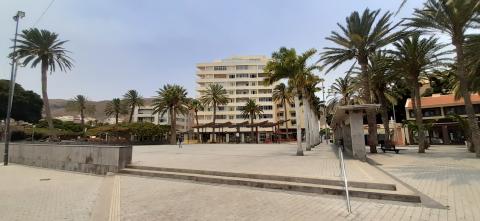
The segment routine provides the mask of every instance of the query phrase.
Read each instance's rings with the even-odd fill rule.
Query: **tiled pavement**
[[[473,153],[467,153],[465,149],[458,146],[433,146],[424,154],[418,154],[414,148],[410,148],[401,154],[382,154],[384,153],[368,156],[382,166],[379,167],[428,196],[442,204],[448,207],[448,210],[441,210],[442,218],[448,218],[448,220],[480,220],[480,159],[477,159]]]
[[[429,208],[413,204],[352,198],[352,214],[346,213],[344,197],[339,196],[306,194],[232,186],[205,184],[184,181],[117,175],[120,186],[120,210],[121,220],[296,220],[469,220],[479,220],[480,185],[480,165],[473,155],[451,146],[434,147],[425,154],[419,155],[413,149],[400,154],[382,153],[369,157],[383,165],[379,167],[421,191],[433,199],[449,207],[449,209],[441,209]],[[94,207],[98,191],[104,178],[95,176],[12,165],[7,167],[0,167],[0,220],[91,220],[92,207]],[[47,181],[39,181],[44,178],[51,178]]]
[[[9,166],[0,166],[0,220],[5,221],[27,221],[31,220],[40,221],[69,220],[90,220],[91,215],[98,195],[98,191],[104,177],[38,168],[10,164]]]

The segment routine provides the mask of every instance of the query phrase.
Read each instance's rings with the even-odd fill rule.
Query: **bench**
[[[380,147],[383,152],[385,153],[387,151],[393,151],[397,154],[398,154],[400,150],[404,150],[402,149],[400,149],[396,148],[395,144],[391,144],[387,147],[384,143],[385,142],[380,142],[381,147]]]

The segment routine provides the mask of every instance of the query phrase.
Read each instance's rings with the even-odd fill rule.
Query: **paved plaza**
[[[106,216],[113,220],[313,220],[480,220],[480,166],[474,154],[466,153],[464,148],[452,146],[433,146],[423,155],[417,154],[415,149],[406,150],[399,154],[381,153],[368,156],[378,165],[374,166],[347,159],[347,167],[350,179],[377,181],[385,178],[384,183],[394,182],[405,183],[405,189],[419,191],[441,206],[435,207],[419,204],[352,198],[352,214],[347,214],[344,196],[337,196],[310,194],[234,186],[209,184],[178,180],[121,175],[107,177],[13,165],[0,168],[1,185],[0,190],[0,220],[98,220],[98,209],[104,207]],[[224,145],[186,145],[181,149],[175,146],[144,146],[134,147],[133,163],[156,166],[185,167],[196,165],[203,169],[233,171],[314,177],[327,177],[338,179],[338,161],[332,148],[325,145],[317,147],[303,157],[294,157],[295,145]]]

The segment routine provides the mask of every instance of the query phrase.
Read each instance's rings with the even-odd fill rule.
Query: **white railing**
[[[351,212],[351,207],[349,195],[348,184],[347,176],[345,168],[343,153],[342,148],[343,150],[343,143],[338,149],[339,153],[339,157],[341,172],[341,174],[343,178],[345,191],[346,195],[346,199],[347,209],[350,214]]]

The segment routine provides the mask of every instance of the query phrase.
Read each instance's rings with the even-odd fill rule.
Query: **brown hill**
[[[50,106],[52,113],[53,117],[56,117],[70,115],[74,115],[72,116],[78,115],[78,113],[70,112],[69,112],[65,109],[66,103],[67,105],[68,100],[64,99],[50,99]],[[107,117],[104,113],[105,108],[107,103],[111,101],[107,100],[103,100],[101,101],[88,101],[95,106],[95,112],[96,113],[91,116],[87,116],[89,117],[93,117],[100,121],[104,121]],[[145,105],[149,105],[150,104],[152,99],[146,97],[145,101]]]

